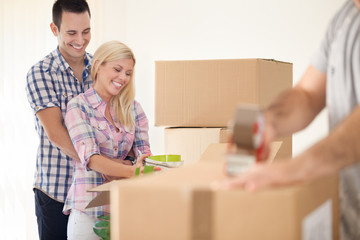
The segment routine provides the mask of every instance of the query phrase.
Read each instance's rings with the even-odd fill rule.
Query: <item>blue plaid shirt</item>
[[[27,79],[26,92],[29,103],[34,112],[35,120],[35,128],[40,138],[40,142],[37,153],[36,169],[34,183],[34,188],[39,189],[57,201],[64,202],[66,198],[68,190],[71,184],[73,169],[72,159],[69,157],[53,144],[49,140],[36,115],[37,112],[43,109],[51,107],[59,107],[64,119],[66,112],[66,108],[68,103],[71,99],[79,94],[84,92],[91,87],[93,82],[90,75],[90,71],[92,56],[87,52],[84,57],[85,65],[83,73],[81,85],[77,80],[72,69],[62,56],[57,48],[42,60],[33,66],[27,74]]]

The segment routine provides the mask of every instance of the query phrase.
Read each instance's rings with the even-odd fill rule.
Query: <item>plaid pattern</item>
[[[104,214],[104,207],[98,207],[85,209],[86,205],[98,194],[93,192],[87,192],[87,190],[104,183],[102,174],[87,168],[90,157],[95,154],[104,155],[110,158],[125,159],[132,146],[136,157],[141,154],[151,154],[148,137],[148,121],[144,112],[140,104],[135,100],[132,108],[135,120],[135,126],[131,129],[126,129],[119,122],[115,122],[115,126],[119,129],[118,133],[113,126],[105,117],[105,112],[106,104],[100,97],[92,87],[90,89],[71,100],[68,105],[65,120],[66,125],[73,143],[81,161],[81,162],[74,161],[75,166],[74,173],[74,178],[67,197],[64,208],[64,213],[69,215],[70,209],[76,209],[82,211],[95,218]],[[114,111],[110,107],[110,113],[115,120]]]
[[[66,111],[66,107],[71,98],[89,89],[92,84],[90,74],[90,67],[92,56],[87,53],[84,55],[85,67],[83,73],[83,80],[81,85],[76,79],[72,69],[61,55],[58,49],[56,49],[43,59],[32,67],[27,75],[27,79],[26,92],[29,103],[34,112],[35,124],[35,128],[40,139],[40,143],[38,147],[36,165],[36,169],[34,181],[34,188],[38,188],[57,201],[64,202],[71,183],[73,166],[70,158],[62,152],[53,144],[49,140],[36,115],[37,112],[48,107],[59,107],[64,118]]]

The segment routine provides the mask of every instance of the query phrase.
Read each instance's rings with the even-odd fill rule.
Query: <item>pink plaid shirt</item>
[[[94,217],[104,214],[104,207],[98,207],[85,209],[86,205],[98,194],[93,192],[87,192],[87,190],[95,187],[104,183],[104,179],[102,174],[87,168],[90,157],[95,154],[101,154],[111,158],[124,159],[132,147],[137,158],[140,154],[151,154],[148,136],[148,121],[144,112],[140,104],[134,100],[133,109],[135,124],[133,129],[124,128],[119,122],[114,122],[119,131],[117,133],[114,127],[105,117],[105,110],[106,104],[100,97],[92,87],[84,93],[79,95],[71,100],[68,105],[65,120],[66,125],[75,148],[80,158],[81,162],[73,160],[74,168],[72,183],[67,196],[63,210],[65,214],[69,214],[71,209],[76,209],[84,212]],[[110,108],[110,113],[115,120],[113,108]]]

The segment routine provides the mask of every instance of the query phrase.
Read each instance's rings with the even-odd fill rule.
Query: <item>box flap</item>
[[[227,143],[219,143],[217,144],[213,144],[209,145],[209,146],[201,156],[200,161],[201,162],[225,162]],[[272,162],[274,159],[282,144],[282,141],[276,141],[271,143],[271,148],[269,157],[267,161],[268,161]]]
[[[274,141],[273,143],[272,141],[270,148],[271,148],[269,156],[267,160],[267,161],[272,162],[275,158],[281,147],[283,143],[282,141]]]
[[[89,192],[99,192],[97,196],[92,200],[91,200],[85,208],[90,208],[110,204],[110,190],[111,186],[117,181],[111,181],[113,182],[106,183],[98,186],[94,188],[86,190]]]
[[[109,191],[105,191],[103,192],[99,192],[97,196],[92,200],[89,203],[85,208],[90,208],[110,204],[110,193]]]
[[[111,185],[115,183],[113,182],[115,182],[117,181],[112,181],[112,182],[106,183],[91,189],[87,190],[89,192],[95,192],[110,191]]]

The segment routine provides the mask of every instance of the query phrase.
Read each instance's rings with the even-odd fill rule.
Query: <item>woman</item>
[[[92,88],[72,99],[68,105],[65,120],[70,136],[81,161],[74,161],[74,169],[73,180],[64,207],[64,213],[69,214],[68,231],[68,239],[98,239],[92,229],[97,217],[104,214],[104,207],[97,207],[85,210],[86,205],[95,197],[96,193],[87,192],[87,190],[99,185],[110,179],[117,178],[128,178],[134,176],[136,167],[142,167],[142,162],[145,157],[151,154],[148,138],[148,121],[142,108],[138,102],[134,100],[135,92],[133,78],[135,59],[131,50],[121,42],[111,41],[100,46],[94,54],[91,74],[94,84]],[[138,161],[135,165],[129,165],[129,161],[123,160],[132,149]]]

